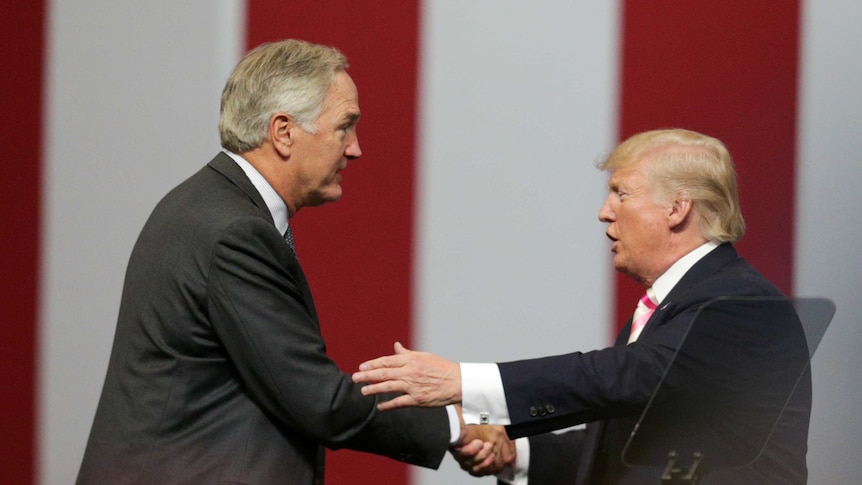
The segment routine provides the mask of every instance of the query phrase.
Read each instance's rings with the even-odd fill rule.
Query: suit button
[[[538,415],[538,411],[536,407],[535,406],[531,406],[529,410],[529,413],[531,417],[535,417]]]
[[[548,414],[553,414],[555,411],[555,407],[551,404],[547,404],[545,407],[546,410]]]

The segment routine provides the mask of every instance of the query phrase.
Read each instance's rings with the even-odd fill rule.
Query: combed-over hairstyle
[[[243,153],[260,147],[267,135],[269,120],[274,113],[283,112],[293,117],[304,131],[316,133],[316,121],[322,110],[324,101],[337,73],[349,67],[346,58],[338,49],[296,40],[284,40],[279,42],[262,44],[251,51],[240,61],[231,74],[222,93],[219,130],[222,147],[236,153]]]
[[[745,224],[741,212],[738,195],[735,169],[731,156],[723,143],[717,139],[692,131],[680,129],[667,129],[644,132],[630,137],[612,151],[609,156],[597,164],[598,169],[609,171],[632,164],[645,157],[653,159],[650,171],[647,175],[648,180],[656,190],[656,195],[668,199],[683,197],[692,200],[694,209],[699,219],[701,234],[709,240],[717,243],[738,241],[745,233]]]

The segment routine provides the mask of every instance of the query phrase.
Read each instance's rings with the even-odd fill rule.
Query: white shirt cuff
[[[450,440],[449,442],[450,446],[457,444],[460,438],[461,428],[460,424],[460,420],[458,416],[457,411],[453,405],[449,405],[445,408],[448,415],[449,420],[450,434]]]
[[[494,364],[482,363],[460,363],[462,387],[462,413],[466,424],[487,424],[510,425],[510,418],[498,366]]]

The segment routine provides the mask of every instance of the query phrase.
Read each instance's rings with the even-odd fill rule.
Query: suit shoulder
[[[729,243],[718,247],[695,264],[676,285],[669,296],[672,300],[679,299],[693,299],[701,301],[724,296],[782,296],[781,292],[765,277],[758,270],[737,254],[735,250]]]

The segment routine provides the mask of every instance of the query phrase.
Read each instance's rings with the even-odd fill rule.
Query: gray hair
[[[337,49],[298,40],[284,40],[279,42],[262,44],[251,51],[240,61],[231,74],[222,93],[219,130],[222,147],[236,153],[243,153],[261,146],[266,137],[270,118],[276,112],[283,112],[293,117],[302,129],[310,133],[316,133],[316,121],[322,110],[324,101],[337,73],[348,68],[346,57]]]

